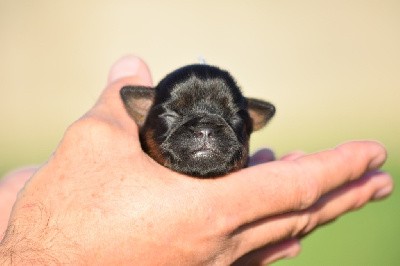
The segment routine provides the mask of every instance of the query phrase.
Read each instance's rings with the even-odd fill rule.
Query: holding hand
[[[69,127],[54,154],[30,179],[19,194],[10,217],[8,228],[0,247],[0,264],[45,264],[58,263],[119,265],[124,264],[157,265],[227,265],[235,262],[239,265],[269,263],[284,257],[292,257],[299,253],[299,239],[317,227],[365,204],[369,201],[387,196],[391,191],[393,184],[390,176],[378,170],[386,158],[386,151],[380,144],[373,142],[351,142],[330,150],[308,155],[298,153],[289,155],[281,160],[274,161],[271,153],[265,150],[256,153],[251,160],[252,166],[220,178],[200,180],[179,174],[158,164],[142,151],[139,141],[137,126],[127,114],[119,97],[119,90],[126,85],[152,86],[150,74],[145,64],[136,57],[126,57],[117,62],[110,72],[109,83],[95,106],[80,119]]]

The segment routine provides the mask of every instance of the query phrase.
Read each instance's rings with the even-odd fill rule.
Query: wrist
[[[44,265],[61,264],[61,262],[57,256],[50,249],[46,249],[41,245],[35,242],[30,240],[30,236],[22,236],[14,233],[13,230],[8,230],[1,243],[0,244],[0,265]]]
[[[59,229],[51,228],[48,223],[49,220],[43,217],[36,217],[32,215],[30,219],[26,219],[29,215],[16,219],[12,219],[3,238],[0,243],[0,265],[55,265],[76,262],[78,256],[77,247],[73,248],[75,246],[69,243],[72,242],[65,237],[64,233]]]

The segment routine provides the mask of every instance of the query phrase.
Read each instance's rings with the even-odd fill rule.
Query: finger
[[[303,215],[309,215],[308,223],[295,230],[299,231],[303,235],[309,232],[317,226],[331,221],[347,212],[361,208],[367,203],[372,200],[378,200],[388,196],[393,191],[393,180],[389,174],[376,170],[370,172],[360,179],[356,180],[345,186],[329,193],[323,197]]]
[[[98,101],[92,109],[88,113],[85,117],[94,117],[98,119],[106,120],[107,122],[116,123],[124,127],[134,125],[133,120],[128,115],[123,105],[120,95],[121,88],[126,85],[131,85],[152,86],[151,74],[148,67],[143,60],[135,56],[125,56],[117,61],[112,67],[109,74],[107,87],[102,93]],[[128,129],[132,131],[132,128]]]
[[[253,166],[259,164],[264,163],[275,160],[275,156],[273,151],[269,149],[262,149],[258,151],[255,154],[250,157],[249,162],[249,166]]]
[[[120,94],[121,88],[126,85],[136,85],[151,86],[151,76],[148,67],[140,58],[133,56],[126,56],[117,61],[111,68],[108,80],[108,84],[101,94],[97,102],[85,115],[69,126],[59,146],[54,154],[54,158],[65,162],[65,157],[74,158],[78,147],[82,148],[82,152],[86,152],[88,146],[92,143],[103,143],[100,145],[91,145],[89,148],[93,153],[104,154],[104,147],[109,146],[120,151],[133,152],[138,152],[136,156],[142,153],[140,146],[138,128],[135,122],[130,117],[124,107]],[[74,146],[73,150],[69,149]],[[90,140],[88,141],[88,135]]]
[[[212,184],[218,191],[215,195],[222,198],[213,200],[220,204],[219,208],[225,212],[227,226],[231,225],[235,227],[245,224],[273,215],[307,208],[317,201],[322,195],[342,185],[363,175],[366,171],[380,167],[386,159],[386,152],[383,146],[376,142],[364,141],[362,142],[350,142],[333,149],[302,157],[294,161],[276,161],[243,169],[224,178],[215,180]],[[228,198],[230,205],[225,203]]]
[[[287,161],[292,161],[300,158],[306,155],[305,152],[301,151],[294,151],[296,152],[292,152],[286,155],[282,156],[280,160]]]
[[[2,237],[2,236],[6,229],[11,211],[15,201],[17,197],[18,192],[22,189],[26,182],[33,174],[37,169],[37,167],[31,166],[29,167],[22,168],[12,172],[3,177],[3,178],[0,182],[0,242]]]
[[[146,64],[138,57],[132,55],[128,55],[121,58],[111,67],[108,78],[108,85],[113,83],[121,79],[134,76],[140,76],[143,80],[143,85],[148,86],[152,86],[152,80],[150,72]]]
[[[345,213],[359,208],[365,205],[368,201],[387,196],[393,187],[393,180],[388,174],[377,171],[372,171],[361,178],[350,183],[329,193],[323,197],[314,205],[308,209],[302,211],[280,215],[273,218],[267,218],[245,226],[236,234],[236,241],[241,244],[241,248],[243,252],[254,247],[261,247],[271,242],[287,238],[297,238],[303,236],[311,231],[318,226],[334,220]]]
[[[290,239],[279,243],[267,246],[251,252],[242,257],[233,263],[233,266],[256,265],[266,265],[279,260],[286,258],[292,258],[296,256],[300,253],[301,249],[300,242],[296,239]]]

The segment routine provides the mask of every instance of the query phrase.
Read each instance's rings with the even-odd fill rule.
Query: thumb
[[[140,82],[138,79],[136,82],[144,83],[139,85],[150,86],[152,86],[152,81],[150,72],[147,66],[142,59],[133,55],[127,55],[117,60],[111,68],[109,73],[108,80],[108,85],[117,81],[121,79],[127,78],[140,77]],[[138,85],[140,84],[133,84]]]
[[[95,105],[86,115],[86,117],[90,116],[92,117],[101,118],[104,120],[116,122],[124,127],[134,124],[124,108],[120,95],[120,91],[123,86],[130,85],[152,86],[151,74],[148,67],[144,61],[138,57],[132,55],[128,55],[116,61],[110,70],[106,87],[101,94],[99,99]]]

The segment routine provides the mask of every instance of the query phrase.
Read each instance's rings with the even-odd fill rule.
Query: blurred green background
[[[292,150],[316,151],[334,146],[347,140],[360,139],[376,139],[385,144],[390,154],[385,168],[398,180],[400,173],[400,1],[378,1],[311,1],[208,1],[100,1],[0,0],[0,176],[18,166],[44,162],[55,148],[66,127],[92,106],[105,84],[109,67],[121,56],[130,53],[138,54],[149,63],[155,83],[168,72],[180,66],[196,62],[199,56],[206,58],[207,62],[229,70],[236,78],[246,95],[270,100],[278,107],[277,115],[267,129],[252,136],[252,150],[268,145],[280,156]],[[283,265],[399,265],[400,253],[397,242],[400,235],[400,195],[396,191],[388,200],[371,204],[359,211],[350,214],[308,236],[303,242],[303,251],[298,258],[277,263]]]

